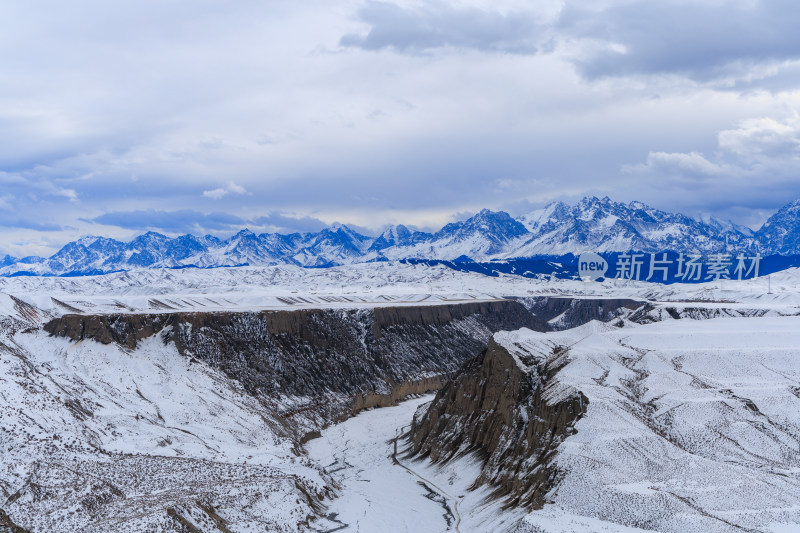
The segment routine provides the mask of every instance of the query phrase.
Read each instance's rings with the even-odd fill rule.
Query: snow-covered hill
[[[186,357],[157,337],[148,338],[132,351],[116,344],[76,343],[50,336],[39,328],[47,314],[5,296],[0,303],[0,435],[0,532],[144,531],[227,531],[233,522],[237,531],[295,531],[297,524],[314,514],[329,482],[317,466],[298,459],[291,420],[278,416],[274,406],[245,392],[244,388],[218,369]]]
[[[768,251],[778,251],[779,253],[790,254],[800,253],[800,200],[797,200],[783,207],[762,226],[755,235],[759,241]]]
[[[433,442],[433,466],[422,460],[410,464],[433,485],[457,497],[462,531],[512,531],[516,533],[665,532],[686,533],[781,532],[796,531],[800,522],[800,362],[796,347],[800,341],[800,317],[675,320],[668,317],[658,324],[613,326],[596,322],[558,333],[502,332],[494,336],[496,354],[468,365],[428,406],[419,409],[410,443]],[[520,516],[528,494],[541,498]],[[495,413],[507,421],[489,425],[484,422]],[[491,431],[502,436],[487,447]],[[556,432],[566,421],[568,432]],[[489,430],[475,430],[482,422]],[[507,400],[516,392],[518,402]]]
[[[485,209],[465,221],[448,224],[435,233],[414,231],[402,225],[392,226],[376,237],[363,235],[345,225],[337,224],[315,233],[276,234],[270,233],[257,234],[246,229],[225,240],[210,236],[181,235],[174,238],[150,231],[127,243],[99,236],[85,237],[66,245],[51,257],[0,258],[0,276],[26,275],[82,275],[149,268],[293,265],[305,267],[318,267],[401,259],[471,260],[477,261],[575,253],[590,250],[604,252],[638,250],[648,252],[672,251],[704,254],[744,251],[766,254],[800,254],[800,201],[791,203],[776,213],[758,232],[710,217],[696,219],[655,209],[639,202],[621,203],[606,198],[586,197],[573,207],[559,202],[516,218],[504,213]]]

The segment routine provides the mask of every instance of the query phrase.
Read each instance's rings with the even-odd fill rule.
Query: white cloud
[[[203,191],[203,196],[216,200],[218,200],[230,194],[242,195],[249,194],[247,190],[234,182],[230,181],[224,187]]]
[[[60,188],[57,190],[57,194],[64,197],[68,199],[72,202],[76,202],[79,200],[77,192],[74,189]]]
[[[717,143],[713,150],[706,154],[696,152],[680,153],[650,152],[644,163],[622,166],[622,172],[637,179],[631,188],[642,191],[646,184],[660,188],[662,197],[683,206],[685,211],[711,209],[719,216],[738,217],[741,223],[757,226],[763,221],[764,213],[800,197],[800,185],[797,178],[800,173],[800,122],[796,112],[782,118],[762,117],[743,120],[733,128],[722,130],[716,135]],[[741,213],[749,208],[751,215]]]
[[[623,166],[623,172],[633,173],[644,172],[658,172],[683,174],[706,175],[717,175],[723,172],[723,168],[717,164],[713,163],[701,154],[696,152],[682,153],[650,152],[644,164],[629,166]]]
[[[576,62],[581,73],[589,78],[667,75],[687,77],[700,83],[708,83],[719,86],[735,86],[737,82],[756,84],[778,76],[800,58],[800,39],[793,23],[800,12],[800,5],[794,0],[763,0],[729,1],[699,0],[690,2],[657,0],[601,2],[599,6],[590,6],[586,1],[566,0],[558,24],[561,37],[571,37],[586,44]],[[597,46],[598,41],[619,47]]]
[[[778,176],[793,177],[800,171],[800,121],[794,112],[788,117],[781,119],[767,117],[742,120],[735,128],[720,131],[717,135],[717,148],[710,157],[697,152],[681,153],[650,152],[644,164],[623,166],[623,171],[629,173],[643,173],[686,176],[691,175],[707,177],[725,175],[730,177],[739,176],[758,176],[770,172],[762,178],[768,181]]]
[[[721,150],[726,153],[733,154],[742,159],[751,161],[755,159],[771,158],[775,157],[779,160],[788,159],[796,159],[800,154],[800,119],[795,115],[782,121],[771,118],[760,118],[745,120],[737,128],[720,132],[718,136],[718,143]]]

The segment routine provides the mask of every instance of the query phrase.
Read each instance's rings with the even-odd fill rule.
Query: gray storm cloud
[[[800,8],[790,1],[644,1],[540,2],[466,0],[461,2],[278,2],[146,1],[118,6],[87,0],[65,3],[42,0],[0,6],[0,57],[5,71],[0,95],[0,253],[47,253],[45,248],[90,232],[125,237],[142,228],[171,232],[226,233],[247,225],[306,232],[337,220],[375,229],[392,222],[436,228],[455,214],[487,208],[524,209],[558,199],[569,200],[588,194],[607,194],[620,201],[641,200],[663,209],[717,214],[755,225],[770,211],[799,196],[797,118],[800,106],[800,37],[793,26]]]

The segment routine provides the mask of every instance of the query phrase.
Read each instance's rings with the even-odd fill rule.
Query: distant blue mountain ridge
[[[84,237],[66,245],[50,257],[0,257],[0,276],[29,275],[58,276],[98,274],[144,268],[165,268],[290,265],[305,267],[326,267],[363,262],[408,260],[482,263],[537,258],[547,259],[590,250],[606,253],[632,251],[698,254],[739,253],[792,256],[800,254],[800,200],[788,204],[780,209],[757,231],[711,217],[700,219],[654,209],[640,202],[620,203],[607,198],[587,197],[572,206],[559,202],[515,218],[504,212],[485,209],[464,221],[451,223],[434,233],[415,231],[403,225],[391,226],[376,237],[363,235],[340,223],[313,233],[255,233],[245,228],[226,240],[211,236],[184,235],[173,237],[150,231],[128,242],[97,236]]]

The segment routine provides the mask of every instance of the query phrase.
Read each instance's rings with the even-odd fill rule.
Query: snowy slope
[[[544,398],[554,402],[569,387],[582,391],[590,401],[587,414],[576,424],[577,433],[565,440],[555,461],[563,477],[551,494],[544,513],[532,512],[519,530],[575,531],[567,528],[549,528],[555,516],[561,524],[588,518],[650,530],[684,532],[739,531],[743,529],[764,531],[783,523],[800,527],[800,352],[800,318],[794,317],[694,321],[668,321],[645,326],[629,325],[621,329],[595,323],[562,333],[542,334],[524,330],[496,335],[495,339],[511,352],[528,353],[540,351],[543,343],[569,346],[568,365],[558,372],[557,382],[549,384]]]
[[[767,221],[758,231],[755,235],[767,253],[778,253],[789,254],[800,253],[800,199],[786,205],[771,217]]]
[[[34,531],[182,531],[181,520],[209,532],[213,523],[228,525],[236,531],[297,531],[297,525],[315,512],[316,496],[326,489],[326,479],[315,466],[297,458],[291,424],[275,416],[275,408],[246,394],[241,386],[210,367],[179,355],[173,344],[164,344],[158,336],[145,341],[134,351],[92,342],[74,344],[48,335],[36,327],[36,317],[22,320],[8,316],[0,319],[0,484],[5,510],[19,526]],[[275,504],[286,500],[290,505]]]
[[[525,330],[495,334],[495,339],[510,352],[524,371],[533,352],[546,358],[555,346],[568,346],[567,365],[557,373],[557,381],[547,384],[545,400],[552,402],[579,389],[591,402],[575,433],[564,441],[555,458],[560,476],[543,509],[532,512],[503,507],[503,501],[490,498],[489,488],[470,489],[480,472],[480,460],[471,453],[434,466],[425,458],[413,460],[403,457],[402,439],[397,458],[392,458],[392,438],[405,430],[415,410],[424,411],[428,405],[417,400],[402,406],[365,413],[323,432],[323,438],[310,442],[310,454],[324,464],[343,485],[342,498],[332,502],[344,531],[379,530],[387,533],[407,531],[513,531],[519,533],[637,533],[647,531],[692,533],[749,531],[788,532],[800,528],[800,353],[800,317],[705,320],[671,320],[644,326],[628,323],[623,329],[594,322],[569,331],[543,334]]]

